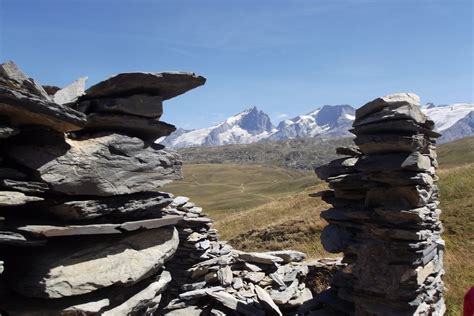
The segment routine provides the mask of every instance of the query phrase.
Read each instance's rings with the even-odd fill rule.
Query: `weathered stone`
[[[0,140],[2,139],[6,139],[13,136],[17,135],[20,131],[20,130],[13,127],[8,126],[4,124],[0,123]]]
[[[189,201],[189,198],[187,197],[182,196],[179,196],[175,197],[172,203],[173,206],[181,206],[185,204]]]
[[[217,271],[217,275],[219,282],[222,286],[226,287],[231,285],[233,281],[233,275],[230,266],[224,266]]]
[[[336,154],[340,155],[351,156],[360,156],[362,153],[358,147],[356,146],[349,146],[345,147],[337,147],[336,150]]]
[[[176,224],[181,220],[181,216],[170,215],[160,218],[148,219],[146,220],[132,221],[116,224],[100,224],[78,225],[61,226],[41,225],[28,225],[16,227],[15,229],[21,232],[29,233],[39,237],[54,237],[65,236],[90,235],[119,234],[144,229],[152,229]]]
[[[85,115],[66,106],[53,103],[45,99],[41,99],[37,97],[23,93],[19,91],[11,90],[0,85],[0,113],[8,118],[13,126],[38,125],[45,126],[61,132],[68,132],[81,129],[86,124],[86,119]]]
[[[161,137],[169,135],[176,130],[175,126],[158,120],[131,115],[119,114],[110,114],[95,113],[87,115],[87,123],[83,130],[79,134],[102,132],[112,132],[124,134],[130,136],[137,137],[146,140],[153,141]]]
[[[379,207],[381,206],[389,208],[401,209],[405,209],[422,207],[428,204],[432,195],[431,188],[419,186],[402,186],[398,187],[394,187],[386,188],[382,187],[378,188],[373,188],[368,191],[365,201],[365,205],[371,207]]]
[[[155,96],[143,94],[137,94],[122,98],[105,98],[86,100],[83,101],[74,106],[75,109],[87,114],[96,113],[111,113],[116,114],[118,113],[159,119],[163,113],[162,98],[159,96]]]
[[[331,224],[324,228],[321,234],[321,242],[325,250],[332,253],[338,253],[344,251],[351,243],[352,234],[349,232],[343,227]]]
[[[81,96],[85,93],[85,84],[88,78],[89,77],[81,77],[69,85],[55,92],[53,97],[53,101],[58,104],[66,104],[74,102]]]
[[[380,172],[365,174],[364,177],[369,180],[389,184],[395,186],[401,186],[417,184],[422,185],[426,185],[430,186],[434,184],[434,178],[430,174],[411,171],[392,171],[388,172]]]
[[[83,99],[110,97],[128,96],[136,94],[147,94],[161,96],[163,101],[172,98],[204,84],[206,80],[204,77],[198,76],[193,73],[179,72],[147,73],[134,72],[130,73],[123,73],[113,76],[106,80],[102,81],[86,90],[86,94]]]
[[[311,292],[308,288],[305,288],[297,294],[295,298],[288,301],[287,305],[291,307],[295,307],[303,305],[306,302],[310,301],[313,297],[312,293]]]
[[[247,252],[235,251],[235,252],[238,256],[238,258],[244,261],[255,263],[266,264],[270,264],[282,262],[284,261],[282,258],[263,253],[251,252]]]
[[[349,158],[342,158],[331,161],[329,164],[325,165],[315,168],[315,172],[319,178],[323,179],[327,179],[329,177],[356,172],[354,167],[358,161],[358,157],[351,157]]]
[[[397,120],[395,121],[390,121],[375,123],[368,124],[359,126],[355,128],[348,130],[352,133],[356,135],[376,134],[381,133],[390,133],[411,134],[415,134],[422,133],[429,137],[437,138],[442,135],[424,127],[411,120]]]
[[[70,244],[55,247],[51,246],[40,252],[30,255],[28,260],[19,263],[12,277],[15,281],[11,286],[20,293],[29,297],[56,298],[83,294],[116,284],[129,285],[137,282],[156,273],[166,261],[175,253],[179,241],[177,231],[173,228],[162,228],[135,233],[105,238],[93,244],[78,241],[72,248]]]
[[[27,203],[41,201],[44,199],[39,197],[33,196],[28,196],[23,193],[14,191],[0,191],[0,207],[5,206],[12,206],[23,205]]]
[[[34,79],[27,77],[27,75],[22,72],[15,63],[11,61],[8,61],[0,65],[0,86],[3,86],[9,89],[15,90],[23,93],[27,93],[33,95],[42,99],[49,100],[49,96],[48,94],[41,85],[37,83]]]
[[[294,262],[298,262],[303,260],[307,257],[306,256],[303,252],[292,250],[282,250],[278,251],[271,251],[266,253],[268,254],[282,258],[284,263]]]
[[[429,142],[422,134],[412,135],[408,136],[388,134],[383,134],[379,135],[361,135],[355,138],[354,141],[360,148],[364,154],[381,154],[397,152],[409,152],[420,151],[427,147]]]
[[[215,291],[222,291],[225,289],[221,286],[214,286],[216,287],[212,287],[201,289],[193,290],[183,293],[179,293],[179,298],[183,300],[190,300],[203,297],[207,295],[209,293],[211,293]]]
[[[271,290],[269,294],[275,303],[279,305],[283,305],[286,304],[296,295],[297,291],[298,281],[296,280],[292,282],[292,284],[282,291],[276,290]]]
[[[255,290],[258,298],[261,303],[262,303],[266,310],[268,315],[277,315],[282,316],[282,313],[279,308],[275,303],[268,292],[262,288],[260,286],[256,285]]]
[[[36,194],[48,192],[49,188],[47,184],[41,182],[29,181],[21,181],[6,179],[0,179],[0,188],[7,190],[11,190],[21,192],[27,194]]]
[[[256,316],[260,315],[264,316],[265,314],[263,311],[243,301],[237,299],[230,294],[223,291],[218,292],[214,292],[208,293],[208,295],[226,307],[234,311],[240,312],[244,315],[249,315]]]
[[[147,217],[159,217],[160,213],[159,211],[171,203],[172,199],[172,194],[161,192],[145,192],[126,195],[118,195],[110,197],[104,197],[100,199],[93,199],[68,201],[48,207],[48,211],[63,219],[70,220],[88,220],[95,219],[106,216],[108,218],[122,218],[133,219]]]
[[[249,281],[255,284],[259,283],[265,276],[265,273],[263,272],[248,272],[244,274],[243,275],[244,280]]]
[[[67,143],[45,146],[31,144],[14,146],[9,150],[8,155],[21,164],[36,171],[44,182],[48,183],[54,191],[72,195],[91,195],[104,196],[126,194],[148,191],[153,191],[172,180],[181,178],[181,160],[179,154],[175,151],[161,149],[160,145],[151,144],[147,147],[141,139],[115,134],[84,140],[74,140],[68,139]]]
[[[65,314],[71,313],[83,315],[86,314],[92,314],[101,312],[105,307],[109,306],[110,303],[108,299],[102,299],[102,300],[94,302],[86,303],[73,306],[69,307],[64,310]]]
[[[357,122],[361,119],[369,115],[380,111],[384,109],[394,109],[401,106],[406,105],[420,105],[420,100],[419,96],[413,93],[396,93],[372,100],[356,110],[356,118],[355,122]]]
[[[163,271],[160,276],[158,281],[152,283],[142,291],[136,294],[118,306],[103,313],[102,316],[129,315],[142,309],[147,307],[151,303],[156,304],[160,302],[153,299],[159,294],[162,293],[171,281],[171,276],[169,272]]]
[[[200,307],[192,305],[193,306],[189,306],[173,310],[168,311],[163,314],[163,315],[170,316],[198,316],[202,315],[203,310]]]
[[[357,170],[365,172],[374,172],[395,171],[399,170],[418,171],[429,171],[431,167],[431,163],[430,158],[417,152],[413,153],[399,153],[395,154],[373,155],[364,157],[358,160],[355,166]]]
[[[356,128],[362,125],[383,122],[389,121],[404,120],[411,120],[429,129],[433,129],[434,125],[434,122],[428,119],[426,115],[422,112],[418,105],[410,104],[405,104],[403,105],[398,105],[395,107],[386,107],[377,112],[361,118],[356,118],[353,125]]]
[[[40,240],[32,240],[28,239],[24,236],[17,232],[5,231],[0,231],[0,244],[5,245],[29,246],[33,246],[44,245],[46,241]]]

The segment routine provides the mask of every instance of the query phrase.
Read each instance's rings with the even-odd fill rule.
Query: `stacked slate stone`
[[[296,251],[275,251],[262,253],[238,251],[225,242],[218,240],[217,231],[212,228],[212,220],[206,217],[201,208],[196,206],[185,197],[179,196],[163,211],[184,217],[177,226],[180,238],[180,243],[173,259],[166,263],[166,268],[171,272],[172,278],[171,286],[165,291],[158,312],[164,315],[285,315],[298,313],[302,315],[313,297],[312,292],[305,283],[320,283],[325,284],[341,265],[340,260],[323,259],[307,263],[301,261],[306,257],[303,253]]]
[[[90,314],[119,315],[152,313],[158,306],[162,293],[171,281],[171,274],[162,267],[175,253],[180,240],[175,226],[183,216],[164,213],[163,209],[172,203],[173,195],[157,191],[159,187],[181,177],[181,160],[177,153],[153,142],[156,138],[167,135],[175,129],[172,125],[159,121],[162,111],[162,102],[203,84],[206,79],[189,73],[134,73],[120,74],[91,87],[81,96],[80,80],[63,91],[52,87],[44,88],[21,72],[13,62],[0,64],[0,262],[0,310],[15,315],[77,315]]]
[[[331,189],[322,198],[334,206],[320,216],[329,222],[322,233],[321,240],[325,249],[334,253],[343,252],[346,266],[338,272],[332,282],[332,288],[319,299],[326,304],[326,311],[332,311],[342,315],[442,315],[445,310],[443,295],[443,260],[444,242],[441,238],[442,228],[439,218],[440,214],[437,185],[435,140],[439,135],[433,131],[434,123],[419,110],[419,96],[408,93],[390,95],[376,99],[359,108],[351,132],[357,136],[354,141],[357,146],[337,149],[339,153],[345,156],[315,170],[318,176],[328,182]]]

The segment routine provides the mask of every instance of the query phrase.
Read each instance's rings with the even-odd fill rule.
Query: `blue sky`
[[[164,120],[180,127],[191,128],[205,127],[254,105],[270,114],[273,122],[307,112],[326,104],[350,104],[357,107],[378,96],[394,92],[407,91],[418,93],[424,102],[444,103],[473,102],[473,2],[469,0],[416,0],[301,0],[297,1],[211,0],[126,0],[0,0],[0,61],[13,60],[29,75],[44,84],[64,86],[81,76],[88,76],[91,85],[115,73],[131,71],[159,71],[172,70],[193,71],[208,78],[206,85],[166,102]]]

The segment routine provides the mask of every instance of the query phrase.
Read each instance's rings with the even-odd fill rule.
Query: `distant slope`
[[[447,168],[461,165],[474,163],[474,136],[466,138],[443,144],[438,146],[438,160],[441,168]]]
[[[182,155],[185,163],[247,163],[273,165],[286,168],[311,170],[315,167],[330,161],[336,157],[335,151],[336,147],[345,146],[352,144],[352,138],[332,138],[328,139],[320,138],[306,138],[300,139],[257,143],[241,145],[231,145],[205,148],[201,147],[179,149]]]

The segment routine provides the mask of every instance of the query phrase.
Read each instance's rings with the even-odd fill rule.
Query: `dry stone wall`
[[[84,90],[84,77],[63,89],[41,85],[27,76],[11,61],[0,65],[0,312],[12,315],[256,315],[308,314],[314,293],[306,285],[312,276],[333,274],[334,268],[343,265],[337,260],[321,260],[311,263],[302,263],[305,254],[295,251],[279,251],[263,253],[249,253],[238,251],[219,239],[210,219],[187,198],[159,191],[160,186],[182,177],[179,153],[154,143],[157,138],[170,134],[176,127],[160,120],[163,110],[163,102],[204,84],[206,79],[191,73],[126,73],[117,75]]]
[[[323,193],[323,199],[334,206],[320,215],[329,223],[322,232],[321,241],[327,251],[344,254],[343,262],[348,264],[337,273],[332,282],[332,287],[322,299],[326,306],[325,311],[345,315],[443,315],[445,310],[443,295],[443,262],[444,242],[441,237],[443,229],[439,218],[440,214],[436,170],[437,166],[435,142],[440,135],[433,131],[434,123],[419,110],[419,96],[404,93],[391,95],[373,100],[357,110],[352,132],[356,135],[354,147],[340,148],[337,152],[345,156],[315,170],[318,176],[327,181],[331,190]]]

